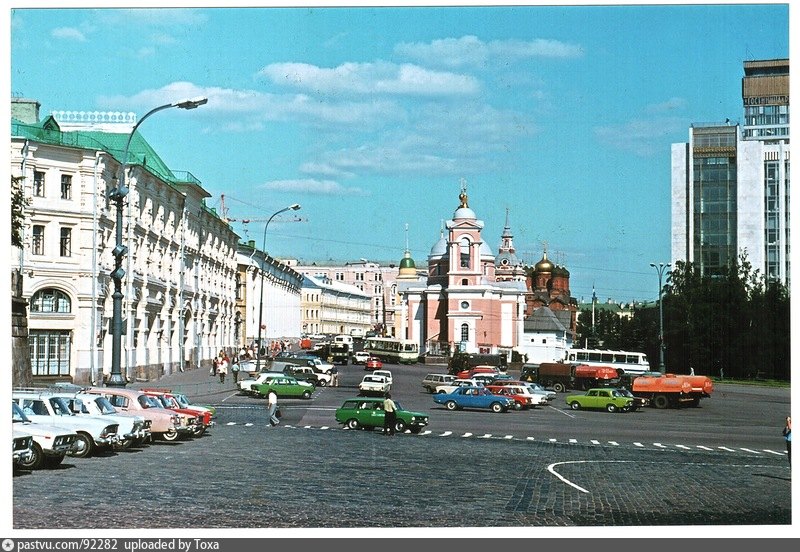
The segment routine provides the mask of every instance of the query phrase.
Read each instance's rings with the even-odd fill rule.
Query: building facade
[[[372,313],[372,297],[358,287],[331,280],[326,277],[306,275],[303,281],[301,303],[301,323],[303,334],[327,334],[336,335],[359,333],[369,326]]]
[[[108,196],[116,186],[126,142],[136,123],[135,115],[114,113],[57,112],[39,121],[39,102],[16,98],[12,101],[11,176],[22,177],[25,197],[29,199],[23,232],[23,247],[12,252],[12,266],[24,275],[23,296],[29,303],[29,344],[33,382],[63,381],[100,384],[111,373],[112,304],[116,214],[116,205]],[[235,342],[234,324],[237,235],[204,202],[210,196],[192,174],[172,172],[138,133],[130,143],[126,184],[130,191],[125,199],[123,237],[128,250],[124,260],[122,319],[124,323],[121,360],[122,375],[129,381],[153,379],[176,371],[209,363],[217,350]]]
[[[689,129],[689,142],[672,145],[672,221],[671,254],[673,264],[677,261],[688,261],[698,266],[702,274],[714,276],[742,255],[768,280],[790,285],[790,208],[789,79],[788,59],[746,62],[742,86],[745,123],[743,127],[730,122],[695,124]]]

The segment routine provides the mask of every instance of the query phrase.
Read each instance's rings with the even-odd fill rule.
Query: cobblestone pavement
[[[498,527],[535,528],[612,528],[625,532],[647,526],[685,526],[683,533],[704,526],[790,525],[792,521],[790,469],[784,456],[638,448],[514,439],[402,434],[391,438],[375,432],[326,427],[306,427],[286,413],[279,427],[268,428],[265,408],[225,402],[234,385],[213,383],[207,373],[184,376],[181,385],[196,385],[193,395],[218,405],[218,424],[199,439],[173,443],[162,442],[101,457],[67,459],[59,469],[18,473],[13,478],[13,529],[195,529],[336,528],[340,529]],[[164,379],[154,386],[175,386],[177,379]],[[222,531],[219,536],[234,536],[241,533]]]

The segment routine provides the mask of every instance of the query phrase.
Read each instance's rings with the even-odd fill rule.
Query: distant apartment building
[[[751,265],[769,280],[790,284],[790,212],[789,79],[789,60],[746,61],[742,87],[745,123],[741,126],[728,120],[723,123],[700,123],[690,126],[688,143],[672,144],[672,224],[671,255],[673,264],[680,260],[694,263],[704,275],[715,275],[744,253]]]
[[[301,322],[302,332],[306,334],[331,334],[336,335],[357,333],[362,336],[369,329],[372,312],[372,297],[368,294],[355,286],[337,281],[333,281],[325,276],[315,275],[305,275],[301,292]]]
[[[24,276],[22,294],[28,302],[29,352],[34,383],[66,381],[100,384],[111,372],[113,283],[110,273],[115,267],[116,204],[109,197],[119,175],[125,144],[136,122],[134,113],[56,112],[39,120],[40,102],[16,97],[12,101],[10,176],[21,177],[25,197],[29,200],[23,231],[23,247],[12,251],[12,268]],[[122,374],[128,381],[153,379],[183,369],[209,363],[219,348],[235,343],[234,326],[237,234],[204,203],[210,195],[190,172],[173,172],[137,132],[129,148],[127,187],[123,220],[123,241],[128,250],[123,262],[122,297],[123,329],[121,363]]]

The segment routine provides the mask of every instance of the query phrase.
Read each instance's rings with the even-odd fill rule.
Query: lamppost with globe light
[[[665,347],[663,329],[663,317],[662,294],[663,285],[662,284],[662,279],[665,272],[671,265],[671,263],[658,263],[658,266],[654,263],[650,263],[650,266],[655,268],[658,274],[659,284],[658,294],[659,300],[659,346],[660,350],[659,367],[659,371],[664,374],[665,370]]]

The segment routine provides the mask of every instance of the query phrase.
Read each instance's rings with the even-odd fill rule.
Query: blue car
[[[514,400],[504,396],[494,394],[484,387],[470,386],[464,386],[455,389],[449,393],[440,393],[432,395],[435,403],[444,405],[448,410],[471,409],[488,409],[494,412],[507,412],[514,404]]]

